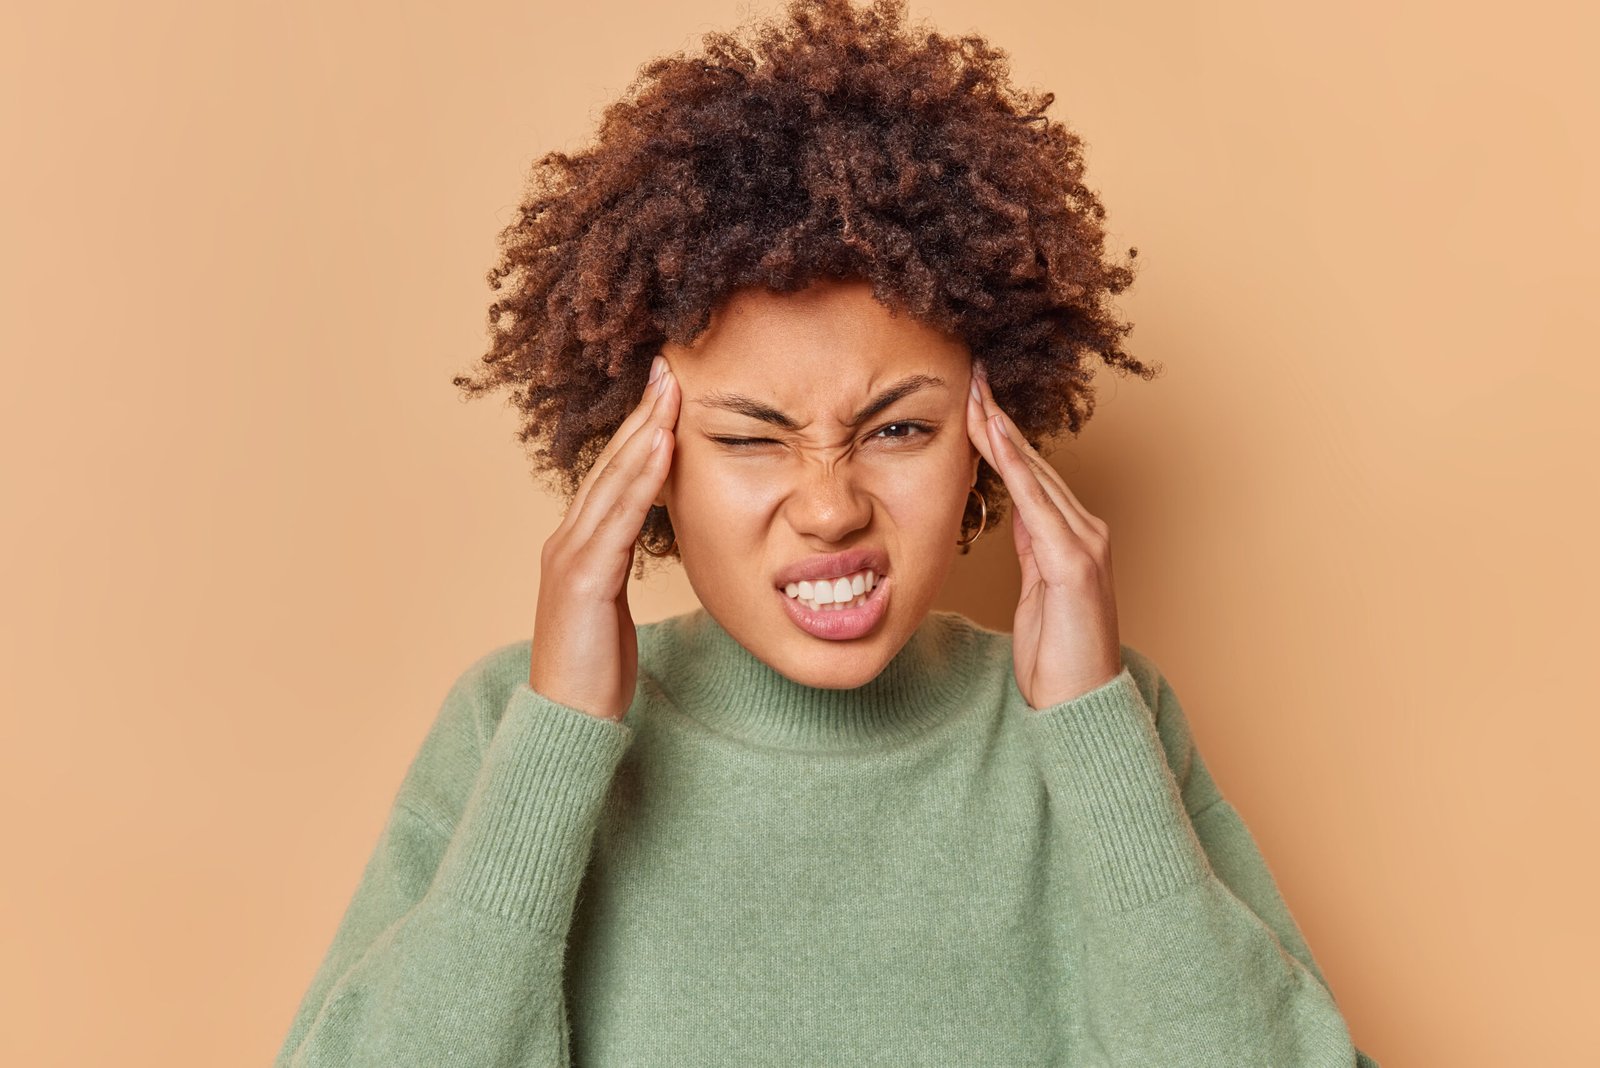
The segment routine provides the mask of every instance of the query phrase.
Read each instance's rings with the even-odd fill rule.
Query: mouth
[[[890,576],[869,569],[835,580],[805,581],[774,589],[789,618],[801,630],[815,637],[836,641],[860,638],[874,630],[882,619],[887,609],[892,582]]]

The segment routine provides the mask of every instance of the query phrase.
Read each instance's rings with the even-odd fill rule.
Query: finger
[[[1003,480],[1007,475],[996,455],[996,450],[990,436],[990,425],[982,403],[977,397],[978,379],[974,377],[972,386],[969,390],[968,413],[968,422],[969,435],[978,447],[983,458],[997,471],[1001,472]],[[1065,507],[1065,502],[1057,499],[1051,494],[1053,507],[1059,512]],[[1031,478],[1042,481],[1040,472],[1035,467],[1031,472]],[[988,414],[994,414],[1000,410],[994,405]],[[1026,462],[1026,454],[1019,453]],[[1066,522],[1064,513],[1061,521]],[[1046,492],[1051,492],[1047,485]]]
[[[619,448],[605,468],[593,479],[579,509],[570,512],[569,535],[582,541],[600,536],[600,525],[620,507],[625,520],[632,523],[632,531],[626,535],[625,542],[633,542],[642,528],[646,512],[663,485],[670,467],[671,450],[675,444],[672,428],[676,417],[678,392],[669,373],[663,373],[666,384],[651,415]],[[653,448],[656,429],[662,431],[661,447]],[[636,501],[644,502],[635,509]]]
[[[1027,441],[1015,423],[994,398],[980,364],[976,374],[986,416],[999,415],[1008,438],[1015,444],[1019,453],[1034,470],[1073,531],[1081,537],[1100,536],[1103,532],[1103,523],[1085,508],[1072,492],[1065,480]]]
[[[1018,470],[1027,472],[1027,483],[1050,501],[1050,510],[1032,509],[1019,502],[1014,531],[1024,575],[1024,590],[1047,575],[1046,584],[1071,587],[1082,580],[1085,561],[1098,573],[1108,575],[1110,566],[1108,533],[1103,523],[1091,517],[1087,521],[1096,525],[1087,532],[1071,520],[1072,511],[1059,481],[1043,476],[1037,454],[1025,452],[1026,443],[1017,444],[1021,434],[1001,410],[984,422],[989,426],[994,451]],[[1038,537],[1031,536],[1052,519],[1059,525],[1044,528],[1046,532]],[[1007,488],[1017,497],[1011,477],[1007,477]]]
[[[1051,482],[1063,498],[1062,503],[1082,509],[1060,475],[1029,443],[1009,415],[994,397],[985,372],[981,365],[976,366],[974,378],[978,386],[983,413],[986,418],[999,414],[1008,435],[1026,460],[1033,466],[1040,477]]]
[[[649,382],[639,401],[613,434],[591,466],[568,507],[568,516],[578,513],[594,482],[609,464],[615,455],[649,418],[659,403],[664,374]],[[657,356],[664,368],[665,364],[664,358]]]
[[[1005,414],[989,392],[987,402],[975,399],[969,401],[969,424],[985,458],[994,469],[1001,470],[989,438],[989,416]],[[1033,476],[1042,482],[1054,505],[1072,529],[1072,525],[1068,517],[1070,503],[1058,493],[1058,485],[1041,467],[1048,469],[1041,459],[1035,462],[1036,453],[1027,447],[1014,423],[1009,423],[1007,429],[1008,435],[1024,460],[1032,467]],[[973,377],[972,392],[986,392],[986,381],[982,378],[980,369]]]
[[[1017,547],[1021,576],[1021,589],[1025,591],[1032,590],[1040,581],[1040,572],[1037,560],[1032,550],[1032,539],[1019,512],[1014,511],[1012,516],[1013,538]]]
[[[977,395],[977,381],[975,377],[970,387],[966,412],[966,424],[969,438],[987,464],[998,472],[999,466],[989,442],[985,413],[982,402]]]
[[[658,414],[666,391],[670,391],[675,383],[669,382],[670,370],[664,367],[662,374],[649,386],[640,402],[613,434],[581,483],[568,508],[568,517],[580,514],[585,500],[618,453]]]
[[[616,476],[604,481],[591,496],[585,521],[594,518],[592,529],[586,533],[579,527],[576,532],[583,540],[584,551],[599,551],[606,560],[621,559],[624,574],[632,565],[633,556],[646,516],[666,477],[675,445],[674,434],[662,427],[659,445],[650,446],[655,430],[648,429],[640,435],[646,453],[637,463],[637,475],[627,478]],[[615,493],[604,492],[614,487]]]
[[[1085,554],[1085,548],[1042,484],[1037,475],[1008,437],[997,419],[986,420],[991,446],[999,462],[999,470],[1013,502],[1019,527],[1017,532],[1027,535],[1016,539],[1019,556],[1025,552],[1033,557],[1039,572],[1051,586],[1066,582],[1075,574],[1074,558]]]

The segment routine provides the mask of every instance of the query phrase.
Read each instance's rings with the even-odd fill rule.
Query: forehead
[[[895,313],[872,297],[870,283],[823,281],[795,293],[778,293],[760,286],[739,290],[715,311],[706,330],[688,347],[668,345],[664,350],[689,394],[696,387],[761,391],[775,398],[801,399],[819,387],[858,394],[917,371],[953,380],[971,364],[965,343],[903,313]]]

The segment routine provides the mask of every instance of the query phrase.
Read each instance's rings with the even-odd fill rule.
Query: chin
[[[799,658],[793,665],[772,665],[781,673],[798,683],[819,689],[853,689],[866,684],[879,675],[892,657],[886,652],[856,650],[846,657],[836,650],[826,650]]]
[[[782,629],[771,647],[774,658],[766,660],[770,666],[796,683],[823,689],[852,689],[866,684],[879,675],[898,651],[900,643],[895,641],[895,630],[888,618],[871,634],[849,642],[832,641],[816,638],[801,631],[786,619],[781,619]]]
[[[819,689],[843,690],[861,687],[879,676],[909,638],[911,629],[904,624],[906,604],[891,602],[873,630],[853,640],[831,640],[815,636],[798,627],[775,596],[762,610],[750,607],[762,598],[742,598],[737,610],[711,612],[744,647],[772,669],[795,683]],[[709,589],[700,594],[702,604],[710,608],[706,594],[716,595]],[[916,591],[906,591],[902,595],[915,597]]]

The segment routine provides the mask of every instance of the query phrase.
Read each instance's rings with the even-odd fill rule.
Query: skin
[[[596,461],[542,552],[540,593],[530,671],[531,688],[562,703],[605,718],[622,718],[637,680],[637,641],[627,599],[627,579],[644,515],[653,502],[669,509],[687,577],[704,607],[746,649],[789,679],[818,688],[854,688],[878,675],[924,620],[954,561],[963,511],[982,456],[1000,473],[1013,500],[1012,529],[1023,578],[1013,630],[1014,666],[1019,689],[1032,709],[1046,709],[1111,681],[1122,670],[1107,524],[1089,513],[999,407],[964,342],[881,306],[864,282],[825,282],[786,295],[755,287],[730,296],[691,346],[665,345],[654,363],[652,383]],[[796,559],[865,546],[880,548],[889,558],[890,602],[877,628],[857,640],[832,641],[811,636],[791,622],[773,585],[779,569]],[[848,418],[887,387],[917,374],[934,379],[852,427]],[[733,392],[790,417],[790,429],[711,402]]]
[[[755,287],[734,293],[691,347],[667,344],[661,354],[682,388],[684,401],[677,421],[674,463],[655,502],[668,506],[687,578],[706,610],[749,651],[790,679],[818,688],[856,688],[880,673],[928,613],[954,562],[968,487],[976,482],[979,456],[964,429],[972,360],[965,344],[877,303],[867,283],[825,281],[790,295]],[[835,641],[814,637],[792,623],[774,589],[774,578],[783,566],[806,557],[865,546],[887,553],[891,585],[886,614],[874,631],[859,639]],[[902,397],[853,429],[849,417],[887,387],[919,373],[940,380]],[[788,415],[799,426],[792,430],[709,403],[716,393],[745,395]],[[753,444],[731,445],[718,438],[758,439]]]
[[[984,457],[1001,475],[1014,504],[1012,515],[1013,537],[1022,571],[1021,591],[1012,629],[1015,673],[1019,689],[1031,707],[1040,710],[1074,699],[1115,679],[1122,667],[1108,524],[1085,509],[1061,477],[1025,439],[993,397],[980,362],[970,385],[969,433]]]

